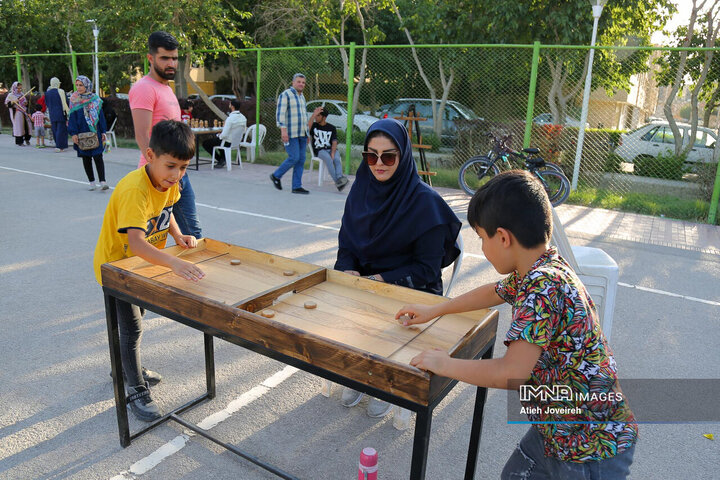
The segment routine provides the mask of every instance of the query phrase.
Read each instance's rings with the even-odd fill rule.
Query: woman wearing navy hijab
[[[440,195],[420,180],[412,153],[412,145],[407,131],[401,123],[392,119],[383,119],[375,123],[368,129],[364,147],[363,159],[346,202],[339,237],[339,246],[335,269],[371,279],[442,295],[442,268],[451,264],[460,253],[455,244],[462,223]],[[368,415],[381,418],[390,411],[391,405],[373,398],[368,406]],[[356,405],[362,399],[362,394],[346,387],[343,392],[341,403],[348,407]]]

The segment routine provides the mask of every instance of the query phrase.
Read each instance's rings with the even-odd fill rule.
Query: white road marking
[[[618,282],[618,285],[623,287],[636,289],[642,291],[673,297],[679,298],[690,301],[711,305],[716,306],[720,306],[720,302],[702,299],[695,297],[683,295],[661,290],[636,285],[628,284],[622,282]]]
[[[269,392],[298,371],[296,367],[286,366],[285,368],[266,379],[260,384],[231,401],[223,410],[213,413],[202,420],[196,425],[205,430],[209,430],[225,420],[241,409]],[[195,433],[187,431],[160,447],[149,455],[131,465],[129,469],[111,478],[110,480],[133,480],[151,470],[165,459],[180,451]]]

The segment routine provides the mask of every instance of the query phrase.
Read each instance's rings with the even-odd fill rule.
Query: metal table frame
[[[452,380],[429,405],[421,405],[337,374],[322,368],[275,351],[264,346],[221,331],[190,318],[138,299],[116,290],[103,286],[113,384],[120,443],[124,449],[135,439],[167,421],[172,420],[227,449],[239,456],[284,479],[297,479],[290,474],[261,460],[253,455],[213,437],[206,431],[182,419],[178,415],[207,400],[214,399],[216,392],[213,336],[315,375],[368,394],[406,409],[416,412],[416,417],[410,475],[410,480],[423,480],[425,476],[433,410],[458,382]],[[119,332],[116,308],[116,299],[120,299],[161,315],[203,332],[206,378],[206,393],[195,399],[167,413],[163,417],[134,433],[130,432],[120,353]],[[477,387],[464,480],[470,480],[474,477],[480,442],[483,414],[487,393],[485,388]],[[495,334],[475,358],[492,359],[495,338]]]
[[[195,139],[195,160],[195,170],[199,172],[199,167],[202,163],[202,165],[211,164],[213,160],[204,158],[201,163],[200,154],[200,150],[201,146],[200,141],[200,137],[208,135],[216,134],[222,132],[222,128],[212,128],[208,127],[205,131],[197,131],[193,130],[194,135]]]

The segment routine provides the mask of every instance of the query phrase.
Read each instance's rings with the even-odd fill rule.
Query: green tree
[[[537,0],[532,2],[509,2],[483,1],[482,30],[493,33],[495,43],[514,43],[527,44],[538,41],[546,45],[588,45],[591,39],[593,21],[589,3],[572,0]],[[633,45],[649,45],[651,33],[659,29],[676,9],[670,0],[614,0],[606,5],[599,20],[598,29],[599,45],[626,45],[630,39]],[[541,61],[549,78],[547,101],[555,122],[564,123],[570,101],[576,98],[581,89],[587,69],[588,49],[543,49]],[[647,69],[643,56],[647,57],[648,53],[639,52],[630,59],[604,52],[599,55],[598,61],[604,68],[593,69],[593,86],[614,89],[628,88],[630,75]]]
[[[297,35],[315,28],[320,35],[314,37],[320,45],[328,43],[344,47],[356,38],[364,45],[371,45],[381,41],[384,35],[374,23],[374,18],[379,10],[389,8],[389,0],[342,0],[335,2],[329,2],[325,0],[274,0],[263,3],[258,12],[258,17],[265,25],[259,31],[260,38],[276,38],[283,29],[286,35]],[[346,84],[350,81],[354,81],[353,109],[351,113],[355,113],[367,73],[367,49],[361,50],[358,68],[353,79],[349,79],[349,61],[348,48],[338,48],[342,62],[343,79]]]
[[[691,100],[689,108],[690,138],[695,138],[699,121],[699,100],[705,100],[704,123],[707,127],[712,112],[718,104],[720,93],[720,60],[715,54],[714,49],[720,29],[720,1],[711,2],[694,0],[688,25],[680,26],[673,34],[674,47],[683,47],[683,50],[669,51],[656,61],[661,68],[657,83],[671,87],[664,106],[664,112],[676,138],[680,138],[679,129],[672,113],[672,106],[679,92],[685,87],[690,88]],[[675,152],[676,156],[684,156],[694,147],[693,142],[675,142]],[[689,50],[688,47],[704,47],[704,50]]]

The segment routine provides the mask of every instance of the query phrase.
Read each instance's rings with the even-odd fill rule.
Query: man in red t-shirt
[[[151,68],[149,73],[133,85],[129,93],[129,101],[133,119],[135,138],[141,152],[138,168],[144,166],[147,162],[144,155],[148,148],[151,128],[162,120],[181,120],[181,112],[178,100],[169,84],[169,80],[174,79],[178,63],[178,42],[170,33],[158,31],[151,34],[148,39],[149,52],[147,56]],[[181,197],[173,211],[177,224],[184,235],[191,235],[198,239],[203,237],[197,214],[194,192],[190,183],[189,177],[186,173],[180,181]]]

